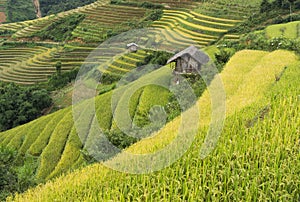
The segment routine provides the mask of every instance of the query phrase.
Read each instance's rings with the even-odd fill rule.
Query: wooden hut
[[[173,65],[175,73],[181,74],[194,73],[198,73],[203,65],[207,64],[210,60],[208,55],[207,55],[203,52],[199,50],[194,46],[191,46],[186,49],[176,54],[171,58],[167,61],[167,64],[174,63],[171,65]]]
[[[137,52],[138,48],[138,45],[135,43],[128,43],[130,44],[126,44],[128,45],[126,46],[129,51],[132,52]]]

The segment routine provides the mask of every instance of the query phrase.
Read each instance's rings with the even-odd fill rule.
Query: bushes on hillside
[[[290,39],[283,37],[277,37],[270,39],[266,38],[266,36],[264,32],[259,32],[257,33],[251,33],[241,38],[240,41],[234,42],[229,42],[224,44],[227,46],[233,47],[237,50],[248,49],[259,50],[272,51],[280,49],[294,51],[299,54],[300,54],[300,39]]]
[[[62,19],[55,21],[41,30],[37,32],[32,35],[38,37],[43,40],[49,39],[55,41],[64,41],[70,39],[72,31],[77,27],[77,25],[86,17],[82,14],[72,14]]]
[[[146,17],[145,21],[154,21],[158,20],[162,17],[163,13],[164,12],[160,9],[156,9],[154,10],[149,11],[146,13]]]
[[[53,74],[49,79],[47,83],[47,89],[51,91],[59,89],[65,86],[72,81],[76,79],[79,69],[77,68],[73,68],[75,69],[66,72]]]
[[[137,66],[142,66],[148,64],[155,64],[163,66],[164,65],[168,62],[167,61],[173,54],[168,52],[162,51],[150,51],[150,55],[149,53],[145,58],[144,61],[138,63]]]
[[[146,1],[142,2],[125,1],[123,0],[111,0],[110,2],[111,4],[120,5],[132,6],[145,8],[150,9],[162,9],[165,7],[162,5],[157,3],[147,2]]]
[[[20,165],[17,164],[17,152],[13,149],[0,145],[0,201],[4,201],[7,196],[16,192],[23,192],[30,187],[35,185],[34,172],[35,174],[36,164],[31,158],[27,157],[23,159],[24,164]]]
[[[6,8],[7,20],[9,22],[16,22],[34,19],[36,18],[35,9],[33,5],[32,1],[18,0],[8,0],[6,4]],[[95,2],[95,0],[50,0],[52,1],[46,0],[41,0],[39,1],[40,5],[40,9],[43,17],[51,14],[55,14],[61,12],[73,9],[82,6]]]
[[[7,0],[6,5],[6,20],[9,22],[16,22],[34,19],[36,18],[35,10],[33,5],[32,1],[28,1],[12,0]]]
[[[12,83],[6,84],[8,83],[0,83],[0,131],[3,131],[31,121],[42,115],[42,111],[47,108],[52,104],[52,100],[49,94],[46,90],[35,87],[21,87],[16,84]]]
[[[267,0],[263,0],[261,3],[260,8],[260,12],[262,13],[267,12],[271,12],[273,10],[277,10],[279,9],[286,10],[290,11],[290,9],[300,9],[300,0],[276,0],[271,2]]]
[[[54,14],[65,11],[69,10],[86,5],[93,3],[96,0],[50,0],[52,1],[46,0],[40,0],[40,2],[41,12],[43,16]]]
[[[287,0],[277,0],[272,2],[267,0],[263,0],[260,7],[260,12],[256,13],[252,13],[254,14],[248,18],[248,20],[243,22],[229,31],[229,33],[239,33],[241,34],[245,33],[245,34],[250,32],[254,30],[261,30],[265,28],[265,26],[272,24],[287,23],[287,22],[300,20],[300,14],[296,13],[293,13],[293,11],[298,10],[300,9],[300,0],[295,1],[291,3]],[[290,13],[290,8],[291,10],[292,8],[292,13]]]

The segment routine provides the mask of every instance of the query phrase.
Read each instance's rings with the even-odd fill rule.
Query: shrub
[[[65,86],[72,81],[76,79],[79,70],[78,68],[74,68],[73,70],[61,73],[58,73],[61,71],[57,70],[57,74],[53,74],[48,80],[47,85],[47,89],[52,91],[55,90],[59,89]]]
[[[16,165],[17,155],[17,151],[8,147],[0,145],[0,201],[4,201],[7,196],[12,194],[15,192],[23,192],[29,188],[36,184],[34,176],[35,171],[36,167],[36,162],[33,158],[27,157],[23,159],[24,163],[23,165]]]
[[[145,2],[134,2],[130,1],[116,0],[111,0],[110,2],[111,4],[122,5],[133,6],[145,8],[150,9],[162,9],[165,7],[162,5],[157,3],[147,2],[143,1]]]
[[[66,17],[53,22],[53,23],[47,26],[41,30],[37,32],[32,35],[33,37],[35,36],[40,38],[43,40],[49,39],[55,41],[64,41],[70,39],[72,31],[76,28],[79,23],[85,18],[85,15],[75,13],[77,14],[73,14]]]

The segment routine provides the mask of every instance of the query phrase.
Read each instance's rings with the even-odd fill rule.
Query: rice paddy
[[[77,200],[126,201],[131,200],[154,201],[160,200],[173,201],[213,201],[221,199],[225,201],[239,200],[250,201],[262,200],[279,201],[297,201],[299,197],[299,143],[299,87],[299,63],[293,53],[285,51],[276,51],[272,53],[260,51],[241,51],[234,56],[220,75],[223,81],[226,93],[227,117],[222,134],[216,147],[210,155],[204,159],[200,159],[200,146],[204,140],[209,122],[209,115],[210,97],[208,92],[204,93],[197,103],[204,110],[199,121],[201,126],[198,131],[196,138],[190,149],[185,153],[181,159],[169,167],[153,173],[140,175],[121,173],[110,169],[99,163],[60,177],[43,185],[16,196],[14,201],[50,201]],[[157,151],[172,141],[180,118],[178,118],[166,125],[158,134],[137,143],[125,151],[133,153],[147,153]],[[284,72],[279,82],[275,80],[274,75]],[[122,158],[122,153],[111,160]],[[277,56],[285,55],[284,59]],[[240,63],[249,59],[249,62]]]

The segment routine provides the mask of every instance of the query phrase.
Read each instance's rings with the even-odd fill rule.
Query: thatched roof
[[[179,58],[185,55],[188,55],[201,64],[206,64],[208,63],[210,59],[209,59],[208,55],[207,55],[203,52],[198,49],[194,46],[191,46],[186,49],[176,54],[171,58],[167,61],[167,65],[168,64],[172,62],[173,62]]]

